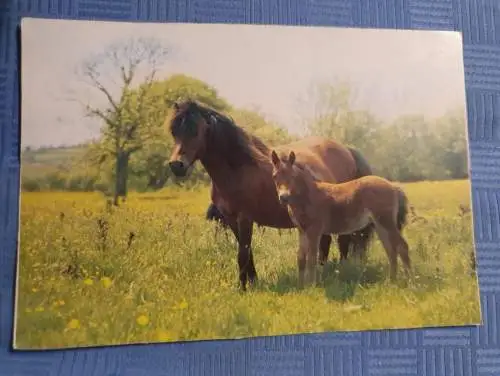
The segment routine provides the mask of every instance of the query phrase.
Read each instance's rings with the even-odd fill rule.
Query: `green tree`
[[[380,146],[377,140],[377,136],[381,123],[368,111],[364,110],[354,109],[355,93],[351,85],[346,82],[338,82],[333,84],[327,83],[317,83],[312,85],[309,91],[309,99],[305,102],[306,108],[305,123],[308,134],[337,140],[342,143],[359,149],[366,156],[373,155]]]
[[[220,111],[228,111],[231,107],[227,101],[218,94],[217,90],[201,80],[182,74],[176,74],[167,79],[153,82],[148,92],[148,101],[149,105],[143,121],[147,126],[148,137],[142,138],[142,147],[130,160],[131,171],[139,180],[142,189],[161,189],[171,177],[177,181],[170,173],[170,171],[165,165],[171,153],[173,141],[167,131],[165,122],[171,114],[171,109],[174,102],[186,100],[194,100]],[[189,179],[194,180],[202,177],[206,180],[203,170],[194,169]],[[137,96],[138,92],[132,94]]]
[[[460,108],[450,112],[436,121],[434,128],[439,131],[436,136],[438,147],[436,153],[443,167],[448,178],[461,179],[468,177],[467,141],[465,115],[464,108]]]
[[[155,40],[151,39],[137,38],[114,44],[105,49],[103,53],[91,57],[82,63],[79,72],[82,78],[103,96],[105,100],[105,105],[94,105],[85,104],[86,116],[97,117],[103,124],[101,131],[101,147],[103,160],[111,156],[114,160],[114,204],[118,205],[118,197],[127,195],[127,186],[130,156],[141,149],[144,141],[152,133],[148,131],[152,96],[148,95],[153,84],[159,63],[170,54],[170,50]],[[111,71],[118,74],[119,83],[117,88],[113,87],[109,78]],[[134,82],[142,72],[143,79],[142,83],[137,89],[133,89]]]
[[[258,137],[270,146],[280,145],[291,141],[297,139],[297,137],[291,136],[287,130],[271,122],[266,120],[264,116],[259,112],[246,109],[239,109],[237,108],[230,111],[229,114],[236,124],[243,128],[250,133]]]
[[[464,110],[460,109],[451,112],[437,119],[430,120],[419,114],[401,116],[391,123],[384,124],[377,120],[370,112],[354,109],[354,92],[348,84],[344,83],[331,84],[323,83],[314,86],[310,93],[306,126],[309,134],[331,138],[347,145],[353,146],[362,152],[372,166],[374,173],[392,180],[407,181],[451,179],[464,178],[468,176],[466,134]]]
[[[221,97],[216,89],[208,84],[196,78],[182,74],[176,74],[165,80],[157,82],[155,85],[155,90],[163,96],[164,103],[170,108],[175,102],[187,100],[195,100],[212,108],[219,111],[228,111],[231,107],[227,101]]]
[[[140,190],[158,190],[169,182],[184,185],[190,185],[199,182],[206,183],[210,180],[205,170],[197,162],[188,178],[180,179],[173,176],[166,165],[172,151],[173,141],[166,127],[172,113],[173,102],[191,99],[232,116],[238,125],[261,138],[268,144],[273,145],[288,142],[293,139],[286,130],[266,120],[262,114],[252,110],[234,108],[220,96],[215,88],[196,78],[181,74],[177,74],[163,80],[146,81],[135,87],[128,89],[119,113],[111,106],[107,126],[103,127],[103,131],[99,141],[89,145],[80,165],[79,169],[95,175],[91,183],[101,191],[103,186],[112,182],[121,186],[125,185]],[[115,120],[118,116],[125,130],[121,135],[125,134],[123,141],[124,148],[117,148],[115,134],[110,131],[116,130]],[[116,150],[126,154],[126,163],[121,170],[116,161]],[[130,138],[125,131],[133,130]],[[88,182],[82,178],[78,182]]]

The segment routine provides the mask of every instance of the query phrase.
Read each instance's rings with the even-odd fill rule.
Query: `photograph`
[[[36,350],[209,340],[227,340],[303,334],[480,325],[482,321],[476,264],[462,36],[460,32],[304,26],[229,24],[117,22],[23,18],[21,25],[20,84],[21,91],[19,221],[13,349]]]

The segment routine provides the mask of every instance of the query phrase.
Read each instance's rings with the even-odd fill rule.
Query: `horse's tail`
[[[348,146],[347,148],[353,157],[355,161],[356,167],[356,178],[363,177],[361,176],[371,175],[373,174],[372,169],[368,162],[365,158],[361,153],[361,152],[353,147]]]
[[[400,188],[398,186],[398,205],[397,220],[397,224],[398,230],[402,231],[402,228],[406,225],[407,221],[408,209],[408,200],[407,196],[404,191]]]

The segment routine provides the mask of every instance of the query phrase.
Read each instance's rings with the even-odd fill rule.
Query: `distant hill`
[[[35,149],[27,148],[21,152],[21,173],[22,177],[36,178],[51,172],[62,171],[68,170],[75,159],[79,159],[84,153],[86,149],[86,145],[78,145],[76,146],[54,147],[46,147]]]

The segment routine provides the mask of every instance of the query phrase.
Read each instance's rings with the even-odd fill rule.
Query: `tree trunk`
[[[120,152],[116,155],[115,178],[114,206],[117,206],[118,204],[119,197],[126,197],[128,192],[127,193],[128,170],[130,154],[126,152]]]

